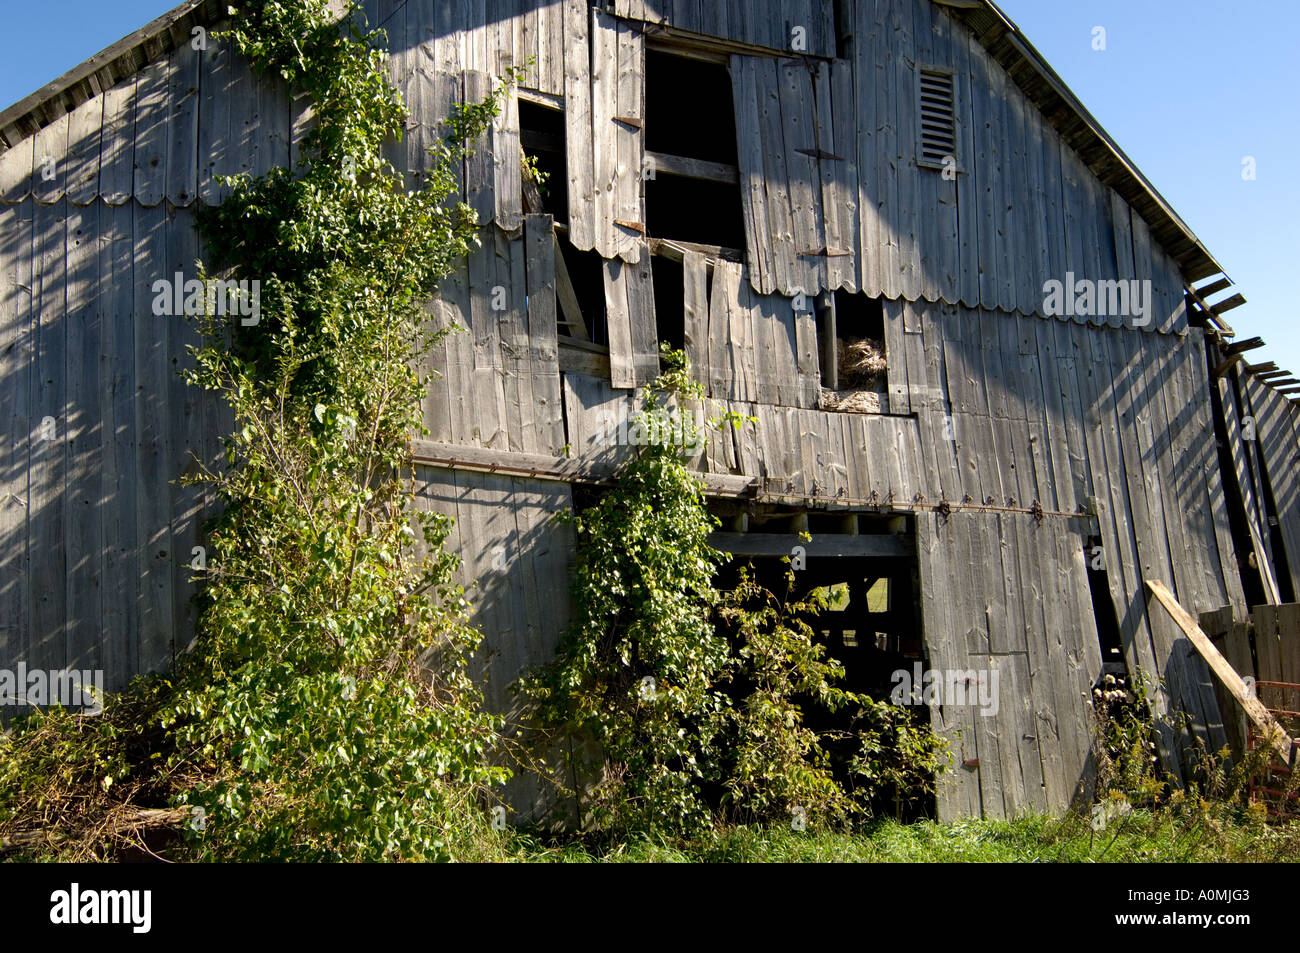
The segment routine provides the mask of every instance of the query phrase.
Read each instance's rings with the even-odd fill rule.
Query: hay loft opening
[[[737,149],[730,76],[726,64],[655,50],[646,50],[645,125],[646,169],[643,179],[648,233],[655,237],[735,249],[744,248],[745,236],[737,159]]]

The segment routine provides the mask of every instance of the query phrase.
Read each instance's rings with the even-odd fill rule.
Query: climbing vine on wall
[[[380,35],[360,30],[355,8],[341,24],[325,0],[252,0],[231,6],[232,27],[214,38],[229,43],[257,69],[307,93],[313,112],[299,167],[228,179],[230,197],[198,218],[208,257],[198,276],[257,289],[257,302],[208,299],[189,382],[224,400],[235,423],[220,467],[197,475],[221,500],[224,510],[208,534],[197,639],[168,678],[145,680],[109,704],[101,722],[54,712],[8,744],[1,782],[23,777],[17,796],[0,795],[0,824],[19,828],[38,812],[91,854],[132,825],[84,823],[75,813],[131,819],[146,805],[166,805],[185,822],[188,847],[201,857],[311,860],[440,859],[455,857],[485,822],[477,794],[504,779],[505,770],[489,766],[500,722],[485,712],[466,663],[481,638],[468,624],[454,559],[443,551],[447,520],[416,509],[409,438],[422,429],[420,403],[429,381],[415,368],[433,342],[420,303],[476,244],[474,212],[456,197],[456,168],[466,146],[492,122],[505,87],[452,115],[421,189],[411,192],[384,156],[384,143],[402,134],[406,111],[388,76]],[[54,733],[66,761],[51,765],[36,749]],[[231,312],[258,315],[255,322],[232,322]]]

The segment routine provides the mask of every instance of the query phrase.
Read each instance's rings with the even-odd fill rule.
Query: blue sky
[[[1270,346],[1250,356],[1300,372],[1300,309],[1293,284],[1300,265],[1300,5],[1290,0],[1129,0],[997,0],[1216,257],[1250,301],[1229,316],[1240,337],[1262,334]],[[169,0],[46,0],[6,5],[6,29],[0,40],[0,108],[16,101],[175,5]],[[1243,181],[1242,160],[1254,156],[1258,178]],[[1106,50],[1093,50],[1093,30],[1105,28]]]

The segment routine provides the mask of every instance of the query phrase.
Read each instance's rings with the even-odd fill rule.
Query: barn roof
[[[1154,236],[1177,262],[1188,284],[1225,273],[1223,268],[1184,221],[1009,18],[990,0],[934,0],[968,25],[983,46],[999,62],[1103,183],[1115,189],[1148,223]],[[226,13],[224,0],[189,0],[127,36],[0,113],[0,154],[190,39],[192,27],[217,21]],[[1196,299],[1202,315],[1221,328],[1226,328],[1212,304]],[[1225,277],[1212,283],[1215,293],[1230,287],[1233,282]],[[1240,296],[1232,296],[1232,307],[1245,302]]]

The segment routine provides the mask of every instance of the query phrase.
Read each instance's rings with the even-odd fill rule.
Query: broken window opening
[[[604,261],[597,251],[582,252],[576,248],[565,238],[556,242],[561,256],[557,260],[557,317],[559,334],[572,343],[582,339],[574,332],[578,330],[567,312],[577,310],[587,342],[601,348],[608,348],[608,334],[604,276]],[[562,287],[561,262],[567,275],[572,296]]]
[[[830,294],[823,293],[817,300],[816,316],[822,386],[820,408],[827,411],[882,414],[887,402],[888,384],[888,365],[885,345],[883,299],[846,291],[842,289]]]
[[[563,111],[521,98],[518,102],[521,147],[544,179],[537,186],[543,212],[551,214],[556,222],[568,222],[568,179],[566,165],[565,119]]]
[[[646,51],[645,80],[645,130],[646,165],[642,181],[645,200],[647,235],[733,249],[746,247],[737,158],[737,148],[730,75],[727,65],[654,49]]]

